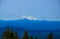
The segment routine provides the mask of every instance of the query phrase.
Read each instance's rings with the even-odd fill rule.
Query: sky
[[[15,19],[19,19],[25,16],[25,18],[29,18],[29,19],[34,17],[35,19],[39,19],[39,20],[57,20],[57,21],[60,21],[60,0],[0,0],[0,20],[15,20]],[[29,17],[31,17],[29,18]]]

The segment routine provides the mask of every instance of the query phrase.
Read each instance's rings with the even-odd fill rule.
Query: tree
[[[48,39],[53,39],[53,36],[51,32],[48,36]]]
[[[25,30],[23,39],[28,39],[28,32],[26,31]]]
[[[3,38],[1,39],[19,39],[17,32],[14,32],[10,27],[6,27],[8,28],[3,32],[3,37],[2,35]]]
[[[13,33],[14,39],[20,39],[16,31],[14,32]]]
[[[30,39],[33,39],[33,36],[30,36]]]
[[[3,33],[3,39],[12,39],[11,32],[12,34],[12,30],[8,27],[7,28]]]

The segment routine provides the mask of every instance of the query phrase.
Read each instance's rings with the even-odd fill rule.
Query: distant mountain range
[[[60,21],[52,21],[40,20],[31,20],[26,19],[22,19],[18,20],[10,20],[8,21],[0,20],[0,38],[4,29],[5,31],[8,26],[15,31],[17,31],[19,36],[22,37],[25,30],[28,30],[28,34],[33,36],[37,35],[41,37],[43,37],[43,36],[46,37],[47,37],[47,36],[50,32],[54,34],[53,35],[56,37],[54,38],[60,38],[59,35],[60,37]],[[44,39],[45,39],[46,38],[44,38]]]
[[[0,20],[0,30],[4,27],[9,26],[16,29],[21,30],[35,30],[33,31],[37,30],[35,31],[46,30],[60,30],[60,21],[52,21],[40,20],[31,20],[25,19],[22,19],[18,20],[12,20],[6,21]]]

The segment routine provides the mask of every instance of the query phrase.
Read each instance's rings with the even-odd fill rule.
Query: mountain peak
[[[21,16],[22,19],[34,20],[38,20],[38,18],[37,17],[29,16]]]

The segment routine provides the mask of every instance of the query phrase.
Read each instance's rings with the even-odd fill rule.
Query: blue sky
[[[22,15],[23,16],[32,16],[40,18],[38,19],[47,20],[59,20],[60,22],[60,0],[0,0],[0,19],[3,20],[4,19],[5,20],[10,19],[8,20],[13,19],[20,19]]]

